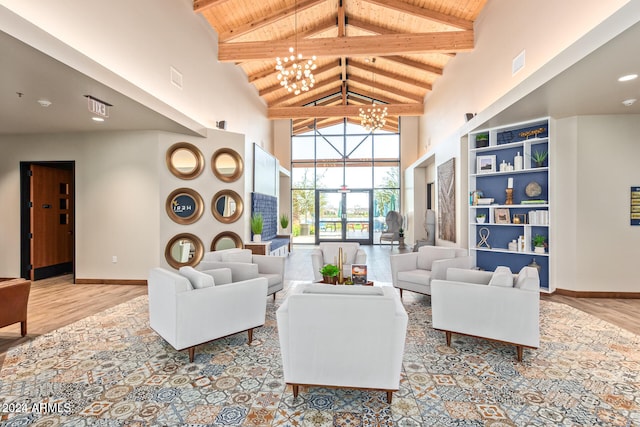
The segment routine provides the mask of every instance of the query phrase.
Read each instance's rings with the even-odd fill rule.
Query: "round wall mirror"
[[[166,209],[167,213],[172,220],[180,224],[191,224],[197,221],[202,216],[204,209],[204,205],[202,197],[194,190],[187,188],[179,188],[171,193],[167,198],[166,203]]]
[[[214,153],[212,157],[212,168],[216,177],[225,182],[234,182],[242,176],[243,170],[243,159],[237,152],[229,148],[221,148]]]
[[[184,142],[180,142],[173,145],[167,150],[166,157],[166,162],[169,169],[175,176],[184,179],[193,179],[200,175],[204,168],[204,157],[199,149],[192,144]]]
[[[196,266],[201,260],[204,253],[204,247],[202,241],[195,235],[188,233],[183,233],[175,236],[168,242],[165,251],[165,258],[169,265],[177,269],[183,266]]]
[[[232,223],[236,221],[241,217],[243,210],[243,201],[239,194],[232,190],[226,189],[227,190],[222,190],[215,194],[212,200],[211,206],[214,217],[224,223]]]
[[[218,234],[213,240],[211,246],[211,251],[215,251],[234,248],[243,248],[243,243],[241,237],[237,234],[233,232],[227,231]]]

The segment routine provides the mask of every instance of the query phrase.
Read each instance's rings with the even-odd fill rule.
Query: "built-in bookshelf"
[[[550,159],[548,155],[540,163],[534,160],[550,150],[551,119],[544,118],[504,126],[475,131],[469,134],[469,241],[470,253],[477,267],[486,270],[493,270],[498,266],[508,266],[515,274],[524,266],[536,263],[539,267],[542,292],[553,292],[553,287],[549,279],[550,253],[549,238],[551,226],[550,215],[552,207],[549,201],[549,185]],[[542,248],[535,248],[533,242],[536,237],[546,243]],[[484,220],[477,218],[484,214]]]

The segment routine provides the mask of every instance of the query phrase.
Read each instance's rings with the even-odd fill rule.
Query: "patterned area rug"
[[[0,423],[4,426],[40,425],[45,426],[156,426],[196,425],[299,426],[640,426],[640,337],[570,307],[545,301],[541,302],[541,348],[525,351],[523,363],[516,362],[514,347],[455,335],[451,349],[445,345],[444,334],[431,329],[430,298],[405,294],[405,305],[410,317],[400,389],[389,406],[384,392],[304,387],[295,401],[290,387],[284,387],[274,313],[284,297],[268,301],[266,326],[255,330],[253,345],[247,345],[245,332],[197,348],[195,363],[189,363],[186,351],[176,352],[148,327],[147,297],[141,297],[43,336],[10,351],[0,372]]]

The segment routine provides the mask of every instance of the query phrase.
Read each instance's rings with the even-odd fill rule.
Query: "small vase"
[[[477,224],[478,223],[485,223],[485,221],[486,217],[476,217]]]
[[[253,242],[261,242],[261,234],[254,234],[253,237]]]
[[[544,254],[545,253],[545,249],[544,246],[535,246],[534,248],[534,252],[536,253],[540,253]]]
[[[323,276],[323,282],[327,284],[330,284],[335,285],[337,281],[337,276]]]

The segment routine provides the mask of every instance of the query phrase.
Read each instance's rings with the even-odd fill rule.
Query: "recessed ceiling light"
[[[45,108],[50,106],[53,103],[50,101],[45,99],[41,99],[37,101],[40,106],[45,107]]]
[[[93,120],[97,122],[104,122],[104,119],[100,117],[92,117],[92,121]]]
[[[637,78],[638,78],[638,74],[630,74],[619,77],[618,80],[620,82],[624,82],[633,80]]]
[[[638,99],[627,99],[623,101],[622,100],[623,105],[627,106],[628,107],[634,104],[637,100]]]

